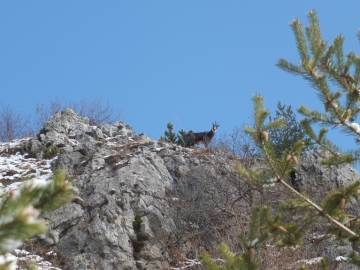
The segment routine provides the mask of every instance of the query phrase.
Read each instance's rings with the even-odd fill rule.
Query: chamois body
[[[196,144],[204,144],[207,149],[208,145],[211,141],[214,136],[219,125],[215,122],[215,125],[214,123],[212,124],[213,126],[211,130],[207,132],[199,132],[197,133],[193,132],[189,132],[186,136],[186,145],[184,146],[189,147],[193,146]]]

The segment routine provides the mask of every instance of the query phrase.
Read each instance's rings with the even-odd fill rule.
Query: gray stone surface
[[[190,254],[195,258],[197,249],[192,242],[184,240],[180,234],[191,233],[198,234],[203,233],[201,226],[206,226],[207,222],[215,222],[206,217],[214,205],[213,194],[232,194],[217,201],[217,207],[225,207],[232,196],[248,195],[248,188],[240,182],[236,174],[232,174],[234,158],[217,152],[190,149],[159,141],[152,141],[144,134],[137,134],[127,125],[120,121],[112,125],[92,126],[88,118],[76,115],[73,110],[68,109],[57,113],[47,121],[39,135],[26,141],[15,149],[6,149],[8,154],[18,151],[30,154],[41,160],[44,147],[58,146],[59,150],[51,165],[52,170],[61,169],[67,171],[69,178],[79,190],[78,199],[44,216],[49,221],[50,229],[43,243],[57,246],[67,261],[64,269],[169,269],[173,262]],[[304,153],[300,159],[292,181],[294,186],[308,190],[314,198],[322,199],[331,189],[346,185],[359,178],[359,174],[348,165],[337,169],[330,169],[320,165],[320,160],[325,156],[320,152]],[[334,239],[328,239],[314,247],[320,256],[326,256],[332,263],[337,256],[346,256],[351,249],[350,244],[334,245]],[[182,204],[193,210],[187,221],[179,214]],[[210,248],[214,235],[204,233],[201,244],[209,243],[202,248]],[[350,211],[359,214],[357,201],[350,202]],[[247,203],[240,202],[241,209],[246,209],[244,216],[251,212]],[[224,225],[229,214],[224,211],[223,220],[219,220],[216,226]],[[134,221],[141,217],[140,231],[135,230]],[[355,269],[344,265],[340,263],[336,269]],[[316,245],[309,240],[306,245]],[[179,205],[172,202],[179,201]],[[238,190],[233,191],[236,185]]]
[[[173,181],[162,159],[152,150],[156,147],[156,143],[148,141],[148,137],[144,134],[137,136],[130,127],[119,121],[113,125],[103,125],[99,127],[90,126],[90,122],[88,118],[77,116],[71,109],[56,114],[48,120],[43,129],[44,134],[41,138],[42,145],[57,145],[61,147],[57,158],[52,165],[52,170],[61,169],[66,170],[69,176],[75,180],[82,203],[71,203],[45,216],[50,222],[49,242],[55,243],[67,259],[66,267],[70,269],[135,269],[140,266],[146,269],[168,269],[169,257],[160,236],[169,234],[174,228],[174,224],[167,214],[169,207],[165,199],[165,190],[171,187]],[[142,218],[141,233],[146,236],[146,241],[139,241],[133,225],[136,215]],[[143,247],[138,251],[134,252],[134,245],[139,242]]]
[[[193,206],[199,208],[198,219],[206,220],[206,214],[201,208],[211,207],[211,203],[204,201],[207,195],[204,189],[208,192],[214,189],[218,171],[225,171],[224,176],[232,170],[232,164],[227,158],[210,154],[199,154],[194,150],[162,142],[150,141],[146,134],[136,135],[130,127],[121,122],[115,124],[96,127],[89,126],[88,119],[76,116],[70,109],[57,114],[49,120],[45,127],[48,131],[44,143],[63,143],[67,146],[62,148],[58,157],[53,163],[53,169],[64,169],[76,180],[75,184],[80,190],[79,197],[85,202],[81,204],[70,203],[47,217],[52,220],[50,234],[54,242],[68,259],[67,266],[72,269],[170,269],[169,262],[173,261],[166,242],[168,237],[187,228],[198,230],[200,225],[191,222],[187,225],[182,221],[176,219],[177,214],[169,200],[175,199],[167,191],[174,190],[192,202]],[[301,157],[293,181],[296,186],[308,190],[312,196],[320,200],[332,189],[346,185],[359,178],[359,174],[348,165],[335,169],[329,169],[319,164],[324,155],[320,152],[308,153]],[[326,257],[332,263],[337,256],[346,256],[351,250],[350,245],[345,243],[341,246],[332,246],[333,240],[326,240],[317,246],[318,254]],[[141,234],[146,236],[146,241],[141,242],[142,247],[139,252],[134,250],[139,241],[133,225],[136,215],[142,218]],[[192,249],[191,244],[183,242],[184,258],[187,250]],[[345,267],[343,263],[339,263],[337,269]],[[358,209],[356,201],[353,208]],[[213,238],[209,234],[208,241]]]
[[[339,167],[329,167],[321,165],[321,160],[327,157],[323,151],[315,151],[313,152],[307,152],[302,156],[300,157],[298,165],[295,172],[295,178],[292,182],[297,188],[304,189],[308,192],[311,198],[318,203],[321,203],[322,199],[326,197],[331,190],[346,186],[356,180],[360,179],[359,173],[349,165],[343,165]],[[324,256],[338,270],[345,269],[358,269],[357,267],[344,263],[334,261],[339,256],[345,257],[353,250],[350,244],[346,242],[339,244],[332,236],[320,242],[314,246],[320,256]],[[349,214],[356,215],[360,215],[359,202],[353,197],[345,209]],[[320,230],[327,221],[323,220],[324,224],[319,224],[317,229]]]
[[[324,194],[333,189],[345,186],[355,180],[360,178],[360,176],[357,171],[353,169],[350,165],[345,165],[338,167],[329,168],[320,164],[321,160],[326,157],[325,153],[320,151],[316,151],[312,152],[306,152],[299,160],[299,165],[296,170],[296,183],[307,190],[311,190],[314,192],[320,192],[324,193]]]

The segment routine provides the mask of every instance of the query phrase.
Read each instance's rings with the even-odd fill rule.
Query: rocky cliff
[[[248,223],[251,204],[264,202],[275,205],[287,196],[286,192],[278,189],[262,190],[250,187],[233,171],[234,162],[249,162],[215,149],[189,149],[159,141],[150,140],[145,134],[136,135],[130,127],[122,122],[97,126],[91,125],[90,119],[76,115],[72,110],[66,109],[50,118],[36,137],[0,145],[0,171],[2,184],[9,189],[19,184],[19,180],[35,177],[49,177],[54,169],[66,170],[69,178],[79,190],[78,197],[72,202],[51,213],[45,215],[50,227],[48,235],[41,240],[41,244],[62,253],[61,269],[174,269],[178,267],[197,269],[196,261],[186,264],[186,259],[194,259],[203,249],[213,253],[220,242],[227,242],[233,250],[241,249],[234,237],[239,230],[245,230]],[[306,188],[312,194],[320,198],[331,188],[344,185],[360,177],[349,165],[336,170],[325,169],[318,163],[323,157],[321,153],[314,152],[305,154],[300,160],[299,166],[289,181],[298,188]],[[272,242],[261,251],[265,265],[282,269],[294,267],[302,260],[315,259],[324,255],[339,269],[345,269],[341,262],[336,262],[336,258],[346,255],[351,249],[350,245],[333,246],[320,227],[309,233],[304,241],[306,245],[293,257],[285,260],[283,254],[279,255]],[[357,202],[355,198],[348,210],[358,214]],[[20,163],[13,163],[16,156]]]

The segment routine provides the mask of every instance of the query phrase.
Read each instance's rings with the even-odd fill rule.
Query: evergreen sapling
[[[315,199],[297,191],[291,186],[285,180],[296,167],[299,155],[307,146],[308,141],[301,138],[294,140],[278,152],[271,137],[286,124],[283,118],[277,118],[265,123],[270,114],[264,107],[263,98],[258,94],[253,97],[254,107],[254,123],[252,127],[248,127],[244,130],[252,136],[263,158],[263,163],[261,167],[247,169],[238,164],[235,169],[251,185],[263,186],[280,185],[293,195],[293,199],[281,202],[277,213],[272,215],[266,210],[267,206],[257,206],[253,208],[247,242],[239,235],[240,242],[245,251],[235,256],[224,244],[218,250],[224,261],[223,265],[218,267],[212,259],[206,254],[202,254],[200,258],[206,269],[258,269],[260,264],[257,252],[259,246],[264,244],[267,239],[267,234],[257,233],[257,241],[255,246],[248,241],[254,241],[253,231],[261,222],[263,231],[268,232],[269,237],[275,239],[278,247],[296,247],[302,244],[302,238],[306,231],[320,222],[326,227],[326,232],[335,236],[337,241],[350,243],[354,250],[346,258],[346,262],[360,267],[360,217],[350,217],[344,209],[351,197],[357,197],[360,193],[360,179],[347,186],[331,191],[320,204],[315,203]],[[336,128],[353,137],[358,144],[360,140],[360,131],[359,124],[355,123],[360,110],[360,57],[352,52],[345,55],[343,49],[344,37],[340,35],[331,43],[325,42],[322,37],[316,11],[310,11],[308,17],[310,24],[304,28],[298,19],[292,21],[291,26],[294,33],[300,58],[300,65],[293,64],[284,59],[278,61],[277,66],[293,75],[299,75],[309,82],[316,92],[322,104],[323,110],[311,110],[304,106],[299,107],[299,112],[306,118],[300,122],[303,129],[312,142],[329,155],[321,161],[324,166],[339,166],[346,163],[352,164],[360,160],[360,149],[343,151],[325,137],[329,127]],[[286,221],[283,217],[283,213],[289,211],[300,217],[295,221]],[[323,269],[330,269],[324,257],[318,266]],[[260,219],[254,209],[263,209],[264,218]],[[316,135],[312,125],[318,124],[322,127]],[[339,90],[334,91],[330,89],[335,85]],[[302,265],[299,269],[306,269]],[[360,41],[360,31],[358,37]]]
[[[11,252],[25,241],[36,235],[47,232],[47,225],[46,221],[39,218],[40,213],[52,211],[73,200],[77,192],[66,179],[65,172],[58,171],[54,173],[53,178],[46,181],[42,180],[34,179],[24,182],[18,190],[11,190],[10,193],[0,189],[0,269],[14,269],[14,262],[8,262],[3,258],[6,253]]]

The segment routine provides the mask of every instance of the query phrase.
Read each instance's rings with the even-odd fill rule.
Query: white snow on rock
[[[174,270],[179,270],[188,268],[192,267],[196,265],[201,265],[201,262],[197,259],[187,259],[182,263],[185,265],[179,268],[171,268]]]
[[[17,189],[26,179],[36,179],[36,184],[44,183],[48,179],[52,176],[51,166],[51,162],[55,160],[58,157],[48,160],[39,160],[32,158],[27,158],[19,153],[14,154],[16,155],[0,156],[0,179],[1,183],[0,187],[3,191],[8,192],[13,189]]]
[[[13,154],[9,154],[18,148],[32,138],[26,138],[24,139],[14,140],[10,142],[0,142],[0,194],[8,193],[13,190],[17,191],[22,184],[31,184],[32,187],[45,185],[48,179],[52,176],[51,164],[57,157],[47,160],[40,160],[33,158],[27,158],[19,152]],[[15,249],[12,254],[8,253],[0,257],[0,265],[1,265],[7,262],[11,262],[8,269],[20,270],[21,269],[29,269],[25,266],[35,265],[40,270],[61,270],[59,268],[52,266],[52,264],[41,257],[24,250]],[[19,246],[23,242],[17,241],[9,241],[1,243],[6,246],[11,250]],[[55,252],[51,251],[46,255],[56,256]]]
[[[301,263],[305,264],[306,265],[310,265],[319,264],[321,261],[323,257],[314,257],[316,258],[308,259],[300,260],[296,262],[296,264]]]
[[[23,250],[15,249],[13,253],[14,254],[8,253],[3,256],[0,255],[0,265],[3,264],[7,262],[11,262],[10,266],[6,269],[12,270],[16,270],[29,269],[29,266],[32,265],[36,266],[38,270],[62,270],[59,268],[55,267],[49,262],[45,260],[41,257],[37,255],[31,254],[30,252]],[[56,256],[56,253],[51,251],[52,252],[47,252],[51,255]]]
[[[343,262],[348,260],[348,258],[343,256],[339,256],[335,258],[335,261],[339,262]]]

